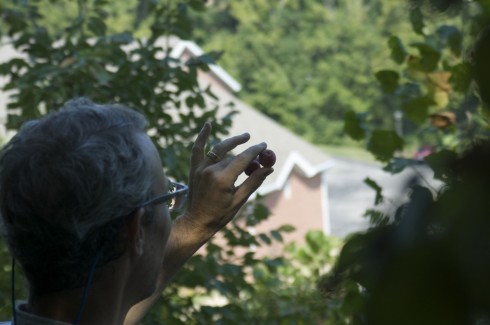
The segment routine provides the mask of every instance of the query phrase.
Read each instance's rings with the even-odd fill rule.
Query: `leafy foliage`
[[[400,118],[396,132],[401,139],[397,139],[395,132],[368,124],[354,123],[351,115],[345,115],[344,120],[346,130],[353,139],[365,142],[367,148],[378,160],[388,162],[386,169],[394,172],[400,172],[400,167],[414,165],[410,162],[400,163],[402,159],[413,159],[405,154],[411,152],[418,147],[431,147],[433,151],[445,149],[460,152],[475,138],[487,137],[488,125],[483,116],[477,94],[472,83],[472,67],[465,59],[469,40],[475,39],[474,32],[481,29],[484,1],[461,7],[460,4],[448,4],[447,8],[458,8],[462,11],[451,11],[452,17],[437,17],[443,22],[435,22],[424,19],[424,15],[435,7],[423,5],[424,1],[415,2],[410,14],[410,20],[415,36],[405,36],[408,42],[398,35],[392,34],[387,38],[387,47],[394,65],[379,70],[374,74],[384,94],[385,101],[391,104],[391,108]],[[364,120],[374,120],[379,118],[379,111],[372,110],[365,113]],[[389,162],[394,159],[398,160],[396,164]],[[363,132],[358,131],[363,124]],[[397,166],[392,171],[391,166]],[[455,16],[461,18],[456,21]]]
[[[234,263],[224,263],[221,268],[213,271],[224,276],[216,278],[196,278],[192,287],[188,288],[188,295],[193,304],[171,305],[177,301],[171,297],[182,296],[183,283],[173,289],[178,289],[171,295],[165,296],[166,300],[161,310],[182,310],[182,313],[174,314],[164,311],[168,324],[207,324],[211,323],[222,324],[310,324],[314,323],[331,324],[337,324],[334,320],[336,316],[326,309],[317,289],[315,280],[328,271],[336,257],[340,240],[326,237],[321,231],[314,231],[307,234],[304,245],[289,245],[286,250],[285,255],[279,258],[265,258],[260,261],[252,258],[253,254],[249,253],[245,254],[243,259]],[[213,290],[205,294],[198,287],[203,284],[207,286],[212,286]],[[221,257],[215,254],[218,250],[214,246],[213,253],[207,255],[212,259]],[[205,269],[206,264],[196,264],[192,261],[194,267],[199,267],[201,271]],[[242,267],[237,265],[246,265],[246,272],[241,272]],[[214,281],[220,282],[220,286],[213,286]],[[179,277],[176,279],[178,283],[183,278]]]
[[[188,173],[186,169],[192,139],[205,121],[215,119],[217,104],[209,94],[209,90],[201,89],[197,82],[197,71],[209,63],[210,55],[191,59],[186,65],[168,56],[172,43],[169,35],[184,37],[190,32],[181,27],[189,23],[182,11],[188,6],[184,3],[157,6],[152,13],[151,33],[147,39],[135,38],[129,29],[116,33],[107,33],[106,10],[108,3],[104,1],[78,2],[78,16],[57,31],[50,31],[43,26],[39,6],[20,1],[2,9],[1,14],[9,26],[4,36],[5,46],[10,46],[24,55],[0,64],[0,73],[7,76],[9,81],[3,90],[11,91],[7,124],[8,129],[17,129],[24,121],[37,118],[51,110],[60,108],[67,99],[84,95],[97,102],[118,102],[142,111],[148,117],[150,134],[155,143],[159,145],[162,162],[175,178],[184,179]],[[215,134],[225,134],[229,122],[222,120],[215,124]],[[52,1],[49,5],[54,6],[63,1]]]
[[[425,163],[434,171],[434,178],[444,181],[444,189],[434,195],[433,190],[419,185],[412,186],[408,202],[401,205],[391,217],[373,208],[364,214],[370,218],[372,226],[367,232],[355,234],[347,239],[332,272],[319,282],[326,300],[340,301],[347,324],[483,324],[489,322],[490,304],[487,298],[488,278],[488,212],[486,208],[489,181],[488,164],[490,155],[488,125],[488,76],[490,72],[487,62],[490,39],[480,23],[488,24],[490,15],[490,3],[484,0],[463,6],[461,1],[420,1],[415,1],[410,15],[413,31],[422,38],[406,47],[398,36],[390,36],[388,43],[392,60],[400,67],[377,72],[376,76],[385,94],[413,124],[420,143],[433,145],[433,153],[425,158]],[[394,140],[394,133],[377,128],[365,128],[369,151],[378,159],[386,163],[385,170],[395,173],[414,165],[415,161],[404,157],[401,153],[408,141]],[[445,24],[433,26],[424,16],[435,9],[460,9],[452,12],[462,14],[464,25]],[[475,47],[474,61],[466,61],[462,51],[470,42],[464,43],[465,38],[473,40],[480,33],[479,44]],[[376,191],[376,206],[382,201],[382,189],[372,179],[365,179],[366,183]],[[478,96],[471,80],[478,82],[480,92]],[[352,124],[352,116],[346,116],[346,127]]]
[[[207,48],[216,48],[225,51],[220,63],[241,82],[243,89],[239,95],[248,103],[296,133],[315,143],[341,143],[346,141],[342,121],[347,112],[363,113],[370,111],[377,112],[377,118],[365,121],[372,126],[387,126],[392,124],[392,113],[376,83],[374,72],[385,63],[382,59],[386,50],[383,45],[384,36],[391,31],[409,31],[408,19],[403,19],[406,8],[398,3],[386,1],[318,1],[314,0],[277,2],[260,0],[244,1],[221,0],[212,2],[209,15],[198,17],[197,25],[204,27],[195,30],[194,37]]]

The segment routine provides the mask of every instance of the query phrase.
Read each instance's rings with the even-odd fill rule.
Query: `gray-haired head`
[[[9,245],[13,255],[22,265],[35,293],[51,292],[81,285],[85,274],[94,256],[104,243],[115,236],[118,222],[131,214],[149,196],[153,181],[144,153],[140,147],[137,136],[145,132],[147,122],[141,114],[119,105],[97,105],[87,99],[82,98],[67,102],[61,110],[50,114],[39,120],[26,123],[2,151],[0,161],[0,207]],[[112,253],[108,251],[103,260],[107,261]]]

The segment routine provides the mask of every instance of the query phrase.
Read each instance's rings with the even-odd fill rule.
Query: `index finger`
[[[211,150],[220,157],[222,158],[226,156],[230,151],[234,149],[239,145],[246,143],[250,138],[250,134],[246,132],[245,133],[225,139],[214,146]]]
[[[212,127],[210,123],[206,122],[203,126],[196,139],[192,148],[191,163],[191,169],[195,168],[204,158],[204,149],[208,139],[211,132]]]
[[[261,152],[267,148],[267,144],[263,141],[262,143],[252,146],[242,152],[233,158],[227,167],[234,176],[238,177],[247,167],[254,158]]]

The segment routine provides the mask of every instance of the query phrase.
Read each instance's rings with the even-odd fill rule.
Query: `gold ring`
[[[216,153],[212,151],[208,151],[206,155],[208,157],[215,163],[219,162],[221,159]]]

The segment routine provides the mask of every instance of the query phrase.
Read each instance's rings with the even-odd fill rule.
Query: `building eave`
[[[300,154],[297,151],[293,150],[288,156],[282,168],[279,172],[279,174],[275,181],[266,185],[261,186],[254,195],[253,198],[258,194],[259,195],[264,196],[275,191],[279,191],[283,188],[287,181],[294,168],[297,168],[301,174],[307,178],[313,177],[328,170],[333,167],[334,167],[335,163],[331,160],[325,162],[317,165],[313,165],[310,163]]]
[[[177,58],[181,58],[186,50],[190,52],[192,56],[200,56],[205,54],[203,50],[195,43],[191,41],[187,41],[181,40],[175,46],[170,53],[171,57]],[[237,81],[223,69],[219,66],[215,64],[209,64],[209,67],[212,73],[224,83],[228,87],[234,92],[239,92],[241,89],[241,84]]]

